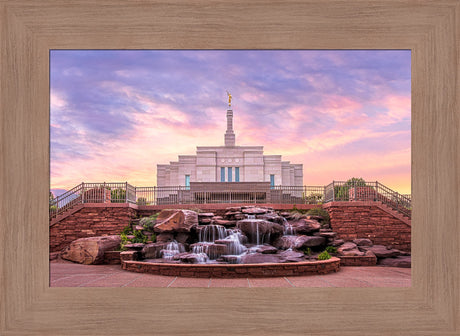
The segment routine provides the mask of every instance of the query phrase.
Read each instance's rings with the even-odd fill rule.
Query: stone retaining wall
[[[340,256],[340,265],[343,266],[374,266],[377,264],[377,260],[376,256]]]
[[[136,210],[126,204],[97,204],[97,206],[85,207],[60,221],[50,227],[50,252],[55,252],[60,251],[76,239],[97,236],[119,234],[125,226],[129,225],[130,221],[137,216]]]
[[[411,226],[406,223],[402,220],[383,210],[373,202],[333,202],[323,205],[329,211],[330,217],[330,222],[332,230],[338,234],[338,238],[344,239],[346,241],[351,241],[358,238],[367,238],[377,245],[391,245],[395,248],[405,251],[410,251],[411,247]]]
[[[159,275],[204,278],[212,277],[217,278],[275,277],[284,276],[308,275],[319,274],[325,274],[333,272],[338,272],[340,268],[340,259],[334,257],[330,259],[322,261],[311,261],[291,263],[283,263],[277,264],[273,263],[267,264],[231,264],[227,265],[221,264],[164,264],[122,260],[122,268],[125,270],[142,273],[147,273]]]
[[[120,251],[106,251],[104,254],[104,259],[103,263],[106,264],[121,264],[120,253]]]

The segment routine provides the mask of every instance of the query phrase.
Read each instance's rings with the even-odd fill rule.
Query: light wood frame
[[[223,1],[186,0],[144,1],[101,0],[57,1],[0,0],[1,67],[0,126],[0,196],[0,335],[341,335],[460,335],[459,288],[460,233],[459,224],[459,112],[458,108],[459,60],[459,1],[368,1],[295,1],[245,0]],[[412,236],[413,263],[411,288],[278,288],[222,289],[102,288],[49,288],[48,236],[49,144],[49,49],[412,49],[412,183],[413,201]]]

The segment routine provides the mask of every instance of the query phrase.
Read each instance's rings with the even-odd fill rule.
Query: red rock
[[[395,267],[407,268],[411,268],[411,257],[409,256],[397,256],[399,257],[389,258],[383,258],[378,261],[378,264],[382,266]]]
[[[289,221],[289,222],[298,234],[311,234],[311,233],[319,231],[321,229],[321,225],[318,221],[301,218],[301,219],[297,220],[293,220]]]
[[[157,218],[157,223],[154,227],[154,231],[162,233],[165,232],[171,233],[172,232],[190,232],[192,228],[196,227],[198,224],[198,216],[196,212],[188,210],[162,210]]]
[[[122,239],[117,235],[107,236],[83,238],[73,241],[61,254],[61,258],[82,264],[99,264],[103,263],[104,257],[104,253],[119,248]]]

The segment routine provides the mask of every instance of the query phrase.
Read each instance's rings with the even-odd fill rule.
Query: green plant
[[[150,238],[151,242],[154,242],[152,243],[156,242],[156,236],[154,233]]]
[[[334,187],[334,194],[335,200],[344,201],[348,201],[349,199],[349,189],[355,187],[365,187],[366,183],[364,179],[362,178],[358,178],[352,177],[346,181],[344,185]]]
[[[327,210],[324,209],[320,207],[316,207],[307,211],[306,215],[319,216],[323,217],[324,221],[324,224],[329,224],[330,222],[330,216]]]
[[[111,190],[111,202],[114,203],[124,203],[126,200],[126,190],[125,190],[121,188],[116,188],[118,189]]]
[[[125,246],[128,242],[129,244],[129,240],[126,233],[122,232],[120,235],[121,239],[120,248],[119,246],[119,251],[124,251],[126,250]]]
[[[302,250],[305,255],[310,256],[311,254],[311,250],[308,246],[307,248],[303,249]]]
[[[330,254],[325,250],[326,251],[324,251],[320,254],[318,256],[318,260],[327,260],[331,258]]]
[[[159,213],[146,217],[140,218],[139,225],[143,226],[144,229],[149,231],[153,231],[153,228],[156,223],[156,220],[159,214]]]
[[[148,237],[141,232],[143,231],[138,230],[134,230],[133,232],[134,238],[131,239],[131,242],[134,243],[144,243],[144,244],[148,241]]]
[[[333,246],[327,246],[325,250],[327,252],[330,254],[334,254],[337,253],[337,248]]]
[[[137,200],[137,205],[147,205],[147,199],[144,197],[139,197]]]
[[[323,198],[323,194],[321,193],[313,193],[304,198],[306,203],[309,204],[317,204],[321,202],[322,202]]]
[[[128,226],[125,226],[121,232],[121,234],[124,234],[125,236],[131,233],[132,233],[132,228],[129,224]]]

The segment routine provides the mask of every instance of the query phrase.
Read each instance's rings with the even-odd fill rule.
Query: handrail
[[[377,181],[373,182],[355,182],[333,181],[329,184],[324,186],[272,186],[268,189],[263,191],[257,190],[205,190],[194,193],[188,186],[146,187],[134,187],[127,182],[95,183],[82,183],[60,195],[50,201],[50,220],[79,204],[88,203],[132,203],[140,205],[220,203],[275,203],[298,204],[319,204],[336,201],[356,201],[360,200],[381,202],[396,211],[410,218],[411,214],[411,199],[389,188]]]

